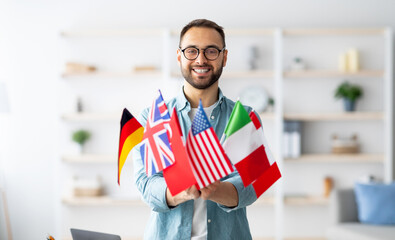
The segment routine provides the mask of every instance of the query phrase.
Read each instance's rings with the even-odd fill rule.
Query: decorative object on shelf
[[[79,144],[80,148],[80,154],[81,152],[82,154],[84,145],[88,139],[89,139],[91,135],[89,131],[80,129],[82,130],[75,131],[72,135],[72,140],[77,143]]]
[[[68,62],[67,64],[66,62],[66,67],[65,72],[68,73],[87,73],[96,71],[96,67],[95,67],[91,65],[84,64],[78,63]]]
[[[359,53],[356,48],[351,48],[346,52],[342,52],[344,53],[339,54],[339,61],[338,63],[339,71],[344,72],[349,72],[354,73],[359,71],[360,70],[359,57]]]
[[[334,181],[332,177],[325,177],[324,180],[324,197],[328,198],[329,197],[334,185]]]
[[[90,197],[99,196],[103,194],[103,189],[102,182],[100,177],[92,178],[84,178],[76,177],[76,175],[73,179],[73,195],[76,197]]]
[[[365,174],[367,175],[363,175],[358,178],[357,182],[360,183],[370,184],[373,183],[378,183],[380,182],[374,175],[370,174]]]
[[[263,87],[259,86],[249,86],[241,91],[240,96],[240,101],[244,104],[252,107],[256,112],[261,113],[267,108],[269,101],[269,97],[266,91]]]
[[[56,239],[52,236],[48,234],[47,235],[46,239],[49,240],[54,240]]]
[[[346,138],[341,138],[337,135],[336,134],[332,136],[332,153],[339,154],[343,154],[358,153],[359,151],[358,135],[354,134],[350,137]]]
[[[274,112],[274,109],[275,101],[273,97],[269,97],[268,101],[268,105],[265,111],[270,112]]]
[[[357,50],[358,49],[352,48],[347,51],[348,69],[350,72],[354,73],[359,71],[359,54]]]
[[[134,66],[133,68],[133,72],[151,72],[156,71],[158,70],[156,66],[150,65],[141,65],[139,66]]]
[[[82,113],[83,111],[83,105],[82,100],[79,96],[77,99],[77,111],[78,113]]]
[[[306,65],[302,58],[298,57],[295,57],[292,62],[291,66],[291,70],[294,71],[302,71],[306,70]]]
[[[336,88],[335,93],[335,98],[339,99],[342,98],[344,102],[344,109],[349,112],[351,111],[355,111],[356,100],[363,96],[363,88],[358,85],[353,84],[348,82],[349,81],[344,81]]]
[[[348,58],[347,53],[341,53],[339,54],[338,67],[340,72],[348,72]]]
[[[251,46],[249,50],[249,70],[254,70],[258,69],[259,54],[259,50],[258,46]]]
[[[301,154],[301,122],[297,121],[285,121],[284,123],[283,144],[283,156],[286,158],[296,158],[300,156]]]

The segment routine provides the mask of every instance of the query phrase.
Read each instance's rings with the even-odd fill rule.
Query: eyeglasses
[[[201,49],[202,50],[204,55],[207,60],[211,60],[212,61],[217,59],[220,53],[224,50],[225,50],[225,46],[223,49],[219,49],[215,47],[209,47],[205,49]],[[189,60],[193,60],[197,59],[200,53],[200,49],[196,48],[197,47],[188,47],[184,49],[179,48],[183,53],[184,57]]]

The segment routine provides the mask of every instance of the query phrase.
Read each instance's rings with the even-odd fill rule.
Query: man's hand
[[[213,183],[199,190],[202,192],[200,197],[205,200],[209,200],[213,195],[214,197],[217,190],[221,183],[218,180]]]
[[[232,207],[236,207],[238,204],[238,195],[237,191],[235,187],[232,183],[228,182],[224,182],[216,181],[215,182],[209,185],[204,188],[200,189],[201,193],[200,197],[205,200],[210,200],[225,206]]]
[[[185,190],[174,196],[172,196],[168,188],[167,187],[166,194],[166,198],[168,206],[174,207],[182,203],[190,200],[199,198],[201,194],[194,185],[191,187]]]

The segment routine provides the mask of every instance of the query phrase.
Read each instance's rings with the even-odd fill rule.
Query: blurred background
[[[220,80],[220,86],[225,95],[234,100],[240,97],[243,103],[252,106],[260,113],[266,136],[284,177],[247,210],[254,239],[300,239],[323,240],[332,224],[331,195],[334,189],[352,188],[357,181],[391,182],[394,178],[393,141],[393,29],[395,25],[395,2],[391,0],[298,0],[201,1],[197,2],[175,0],[119,1],[51,1],[1,0],[0,6],[0,186],[2,190],[0,212],[0,239],[44,239],[48,233],[59,239],[71,239],[70,227],[120,234],[123,239],[141,239],[150,210],[141,200],[133,182],[131,158],[126,161],[121,178],[121,187],[117,183],[117,158],[120,117],[124,106],[137,116],[142,109],[150,105],[157,90],[161,89],[164,98],[169,99],[179,93],[182,80],[176,60],[180,28],[195,18],[206,18],[214,21],[225,28],[228,56],[228,63]],[[344,104],[345,81],[352,86],[357,99],[355,109],[348,109]]]

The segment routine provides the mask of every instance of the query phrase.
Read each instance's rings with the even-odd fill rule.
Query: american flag
[[[188,134],[186,146],[188,154],[192,164],[192,169],[197,180],[198,190],[224,177],[233,172],[233,168],[222,147],[203,109],[202,103],[200,102],[197,112],[192,123],[192,127]]]
[[[159,92],[157,97],[154,101],[150,110],[145,129],[142,142],[140,146],[140,151],[143,162],[147,175],[150,176],[156,173],[161,171],[174,163],[174,156],[170,146],[170,144],[167,133],[169,127],[170,116],[160,91]]]

